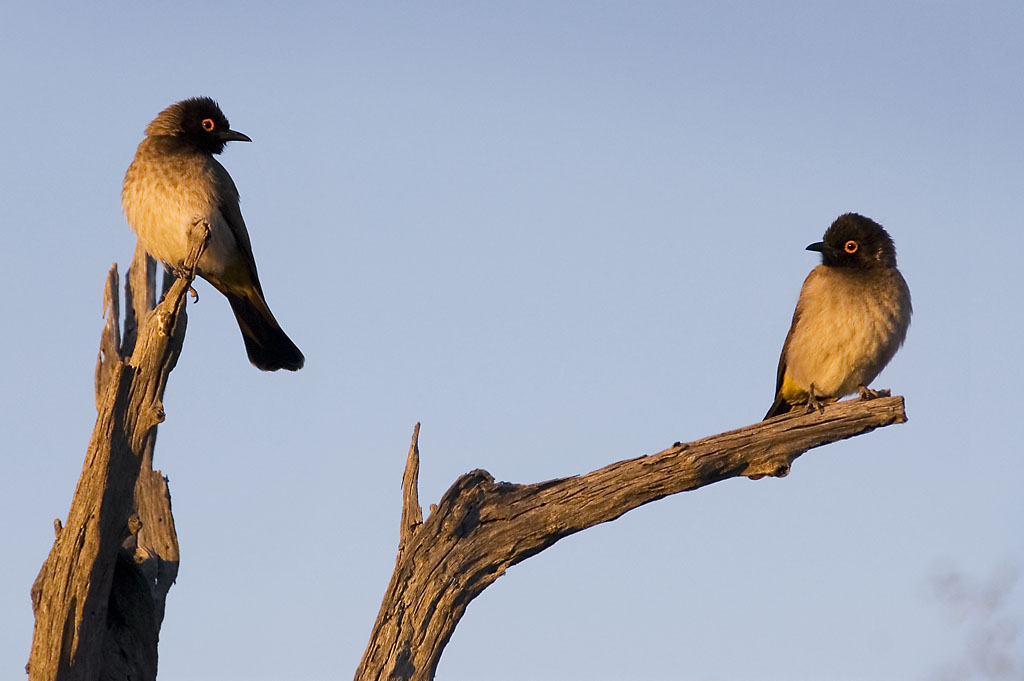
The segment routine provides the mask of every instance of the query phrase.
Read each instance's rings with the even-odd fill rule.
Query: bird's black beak
[[[823,242],[816,242],[807,246],[805,250],[811,251],[815,251],[819,252],[824,253],[827,245]]]
[[[218,133],[218,137],[225,142],[232,141],[238,141],[251,142],[252,140],[246,135],[237,131],[228,129],[229,130]]]

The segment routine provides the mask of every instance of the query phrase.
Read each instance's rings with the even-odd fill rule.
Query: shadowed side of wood
[[[166,478],[152,467],[157,424],[163,421],[162,395],[183,346],[186,324],[185,302],[192,278],[175,280],[159,305],[155,305],[155,264],[138,248],[125,285],[126,312],[123,335],[119,328],[118,272],[115,264],[107,275],[104,300],[105,323],[95,372],[97,420],[65,523],[55,520],[56,538],[31,591],[35,625],[27,671],[30,681],[128,681],[149,681],[156,678],[157,644],[166,595],[176,576],[179,556]],[[190,262],[195,263],[205,246],[207,233],[201,224],[194,237]]]

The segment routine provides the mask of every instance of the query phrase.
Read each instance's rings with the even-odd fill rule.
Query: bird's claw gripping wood
[[[189,279],[191,275],[190,270],[184,267],[170,267],[169,269],[175,278],[180,279]]]
[[[195,276],[194,268],[189,268],[182,266],[184,267],[170,267],[168,268],[173,276],[177,279],[184,279],[187,281],[193,281]],[[190,295],[191,295],[193,302],[198,302],[199,298],[198,293],[190,283],[187,290]]]
[[[891,396],[891,389],[885,389],[873,390],[865,386],[859,386],[859,396],[861,400],[869,400],[876,399],[880,397],[887,397]]]
[[[823,400],[818,400],[815,394],[814,384],[813,383],[809,386],[808,397],[808,403],[807,412],[810,413],[816,411],[823,414],[825,404]]]

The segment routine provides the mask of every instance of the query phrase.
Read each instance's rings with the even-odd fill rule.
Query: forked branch
[[[907,420],[902,396],[863,401],[856,399],[831,405],[822,412],[788,415],[689,443],[678,443],[656,454],[617,462],[585,475],[523,485],[495,481],[487,471],[476,470],[462,476],[453,484],[427,519],[423,522],[416,492],[419,460],[417,423],[403,479],[404,504],[396,566],[371,635],[370,642],[355,676],[356,681],[391,680],[427,681],[433,678],[442,652],[470,601],[513,565],[545,549],[566,536],[616,518],[637,507],[675,493],[690,490],[733,477],[786,476],[794,460],[807,450]]]

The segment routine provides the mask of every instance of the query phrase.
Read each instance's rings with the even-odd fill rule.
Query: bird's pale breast
[[[196,222],[205,221],[211,225],[211,238],[200,264],[202,270],[213,275],[227,267],[231,260],[237,258],[238,248],[218,206],[222,198],[218,194],[217,171],[219,164],[208,155],[170,150],[147,138],[140,145],[134,160],[126,173],[122,194],[122,206],[128,221],[145,249],[154,257],[175,267],[182,265],[188,254],[191,229]]]
[[[896,269],[850,270],[819,265],[808,276],[801,291],[798,307],[798,319],[787,349],[785,382],[789,391],[806,392],[813,382],[816,395],[837,398],[857,391],[860,385],[868,385],[891,359],[905,338],[910,319],[910,296],[905,281]]]

